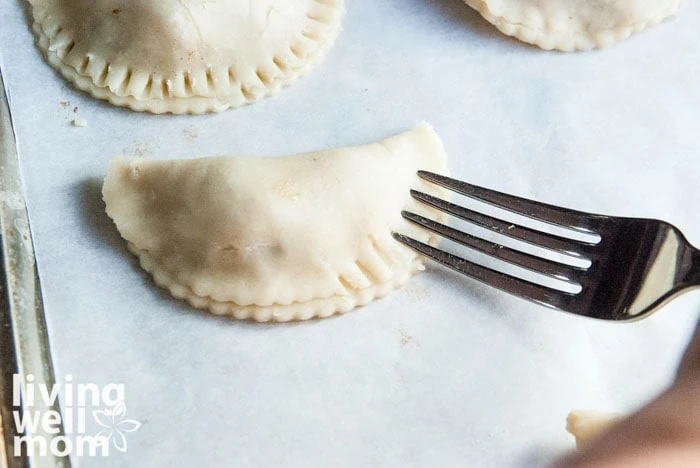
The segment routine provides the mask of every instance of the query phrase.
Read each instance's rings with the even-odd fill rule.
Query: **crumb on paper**
[[[427,288],[424,287],[413,282],[406,285],[403,289],[406,295],[414,301],[423,301],[429,298],[430,294]]]
[[[68,101],[60,101],[59,103],[61,107],[65,109],[66,108],[70,105],[70,102]]]
[[[78,108],[77,106],[73,108],[73,113],[77,113],[78,112]]]
[[[401,347],[404,347],[410,344],[414,344],[417,347],[421,346],[419,344],[409,332],[403,329],[399,329],[400,337],[399,343]]]
[[[190,127],[185,127],[182,131],[183,137],[190,142],[195,142],[197,139],[199,135],[198,136],[198,131],[196,127],[188,126]]]
[[[86,127],[88,124],[87,120],[83,118],[74,118],[72,122],[74,126],[79,127]]]
[[[158,150],[158,146],[152,142],[138,142],[134,141],[132,147],[123,149],[122,153],[129,156],[142,157],[147,156],[153,154]]]

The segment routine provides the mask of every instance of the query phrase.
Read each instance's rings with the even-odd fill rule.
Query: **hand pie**
[[[563,51],[584,50],[607,47],[626,38],[632,34],[674,15],[686,0],[464,0],[468,5],[480,12],[483,17],[498,28],[503,33],[547,50],[556,49]]]
[[[237,107],[274,93],[308,71],[334,41],[340,29],[344,0],[214,0],[30,0],[37,42],[51,64],[77,87],[113,104],[156,113],[203,113]]]
[[[212,313],[264,321],[303,320],[345,312],[385,295],[407,281],[412,273],[422,269],[422,258],[392,238],[392,231],[399,231],[427,243],[437,241],[428,232],[405,221],[400,214],[405,208],[435,220],[444,220],[445,216],[413,200],[408,191],[413,187],[446,199],[447,191],[420,180],[415,173],[420,169],[446,174],[446,156],[441,141],[429,125],[422,124],[411,131],[365,146],[327,150],[286,157],[216,157],[186,160],[156,161],[118,157],[112,161],[103,189],[106,210],[144,269],[153,274],[156,283],[199,308],[208,308]]]

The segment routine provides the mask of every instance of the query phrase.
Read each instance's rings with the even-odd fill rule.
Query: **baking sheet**
[[[595,212],[664,218],[675,223],[694,241],[700,244],[699,192],[700,122],[700,5],[692,2],[678,17],[606,51],[574,54],[544,52],[502,36],[458,0],[356,0],[349,2],[344,31],[325,61],[310,75],[277,96],[244,108],[208,116],[155,116],[119,109],[91,99],[62,80],[35,50],[22,1],[0,0],[0,42],[8,80],[58,382],[70,374],[75,382],[124,383],[128,417],[142,422],[138,431],[127,434],[128,450],[105,457],[73,458],[78,467],[223,466],[533,466],[574,447],[563,426],[570,408],[627,410],[638,406],[668,383],[700,310],[698,294],[685,295],[648,320],[626,325],[595,322],[547,310],[433,267],[387,298],[339,318],[295,324],[254,324],[209,316],[172,299],[141,272],[104,212],[99,189],[110,157],[118,153],[149,158],[181,158],[219,154],[275,155],[369,142],[429,120],[444,140],[454,175],[479,184],[546,201]],[[88,119],[86,129],[72,126],[75,117]]]

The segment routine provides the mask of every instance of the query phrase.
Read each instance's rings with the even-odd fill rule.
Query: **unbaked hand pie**
[[[554,49],[568,51],[607,47],[647,27],[658,23],[676,13],[686,0],[464,0],[468,5],[480,12],[482,16],[505,34],[547,50]]]
[[[138,111],[182,113],[205,113],[239,106],[274,93],[308,71],[331,45],[339,33],[345,0],[30,0],[37,42],[51,64],[80,89],[119,106],[126,106]]]
[[[410,131],[367,146],[326,150],[285,157],[214,157],[197,159],[160,161],[117,157],[112,161],[103,189],[106,210],[132,252],[138,256],[142,267],[153,275],[156,283],[198,308],[208,308],[211,312],[262,321],[303,320],[345,312],[385,295],[406,282],[413,273],[423,269],[423,258],[391,237],[394,230],[434,244],[438,239],[401,218],[403,208],[442,222],[446,216],[413,200],[409,192],[412,187],[448,199],[446,190],[420,180],[416,173],[420,169],[446,174],[446,157],[441,141],[429,125],[423,124]]]

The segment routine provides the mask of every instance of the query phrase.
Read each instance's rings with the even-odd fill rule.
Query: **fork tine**
[[[488,215],[482,214],[419,191],[411,190],[411,195],[416,199],[432,207],[500,234],[541,247],[576,257],[581,257],[587,253],[587,247],[595,245],[584,241],[565,238],[501,220]]]
[[[456,192],[526,217],[575,230],[584,233],[593,233],[598,226],[602,216],[582,212],[519,197],[492,190],[440,175],[426,171],[418,171],[418,176],[428,181],[444,187]]]
[[[404,210],[401,215],[406,219],[444,237],[466,246],[477,250],[487,255],[547,276],[574,284],[578,282],[586,269],[560,263],[503,246],[471,235],[416,214]]]
[[[501,290],[551,308],[567,310],[568,301],[576,295],[570,293],[549,288],[485,267],[438,249],[399,233],[393,232],[393,237],[398,241],[445,266],[472,278]]]

